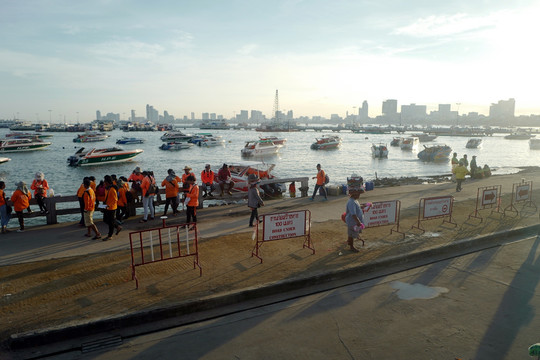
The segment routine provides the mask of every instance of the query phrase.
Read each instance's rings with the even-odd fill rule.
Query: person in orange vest
[[[165,193],[166,199],[163,216],[166,216],[168,209],[169,205],[171,205],[173,212],[173,217],[178,213],[177,209],[178,205],[177,199],[179,191],[179,187],[178,178],[175,173],[173,169],[168,169],[168,176],[162,181],[161,185],[165,187]]]
[[[104,210],[104,215],[103,220],[108,226],[108,236],[102,240],[105,241],[111,240],[115,229],[116,229],[116,234],[117,236],[122,229],[122,227],[116,223],[115,216],[116,211],[118,206],[118,197],[117,188],[113,185],[113,181],[110,175],[105,175],[104,182],[106,190],[106,194],[104,204],[106,207]]]
[[[136,200],[141,193],[141,184],[144,178],[144,176],[141,171],[141,167],[136,167],[128,178],[128,182],[132,182],[132,186],[131,189],[134,200]]]
[[[186,195],[189,191],[190,185],[188,181],[187,182],[187,177],[191,175],[196,179],[195,175],[194,174],[191,170],[192,170],[192,168],[188,166],[185,166],[184,170],[184,174],[182,174],[182,182],[183,186],[182,190],[184,199],[185,199]]]
[[[83,195],[85,190],[84,185],[84,181],[85,179],[89,179],[89,177],[84,177],[82,182],[78,190],[77,191],[77,196],[79,204],[81,214],[81,218],[79,222],[79,226],[85,226],[84,223],[84,209],[85,207]],[[94,192],[95,194],[95,190],[93,188]]]
[[[24,223],[23,210],[28,209],[29,214],[31,211],[29,205],[29,201],[31,198],[31,194],[27,187],[25,182],[21,181],[16,184],[17,188],[14,192],[11,197],[11,201],[13,202],[13,208],[17,215],[20,227],[20,229],[16,232],[24,232]]]
[[[312,179],[317,179],[316,182],[315,188],[312,196],[311,199],[313,201],[317,192],[321,187],[324,194],[324,199],[326,202],[327,198],[327,194],[325,186],[325,181],[326,175],[320,164],[316,164],[317,172],[318,170],[317,175]]]
[[[84,211],[84,217],[85,225],[87,228],[87,233],[84,235],[87,237],[92,237],[92,231],[94,231],[95,235],[92,239],[96,240],[101,238],[101,235],[97,227],[93,221],[93,217],[95,206],[95,194],[91,186],[91,180],[85,176],[83,183],[84,189],[83,196],[85,206]]]
[[[154,219],[155,212],[154,203],[154,197],[156,193],[156,183],[151,171],[143,171],[143,180],[141,184],[141,188],[143,208],[144,209],[143,218],[138,222],[142,223],[147,222],[148,218],[148,214],[150,213],[150,220]]]
[[[192,219],[195,224],[197,222],[196,213],[196,209],[199,204],[199,188],[195,181],[196,181],[195,177],[190,175],[186,179],[187,184],[188,182],[189,187],[189,191],[186,195],[184,202],[187,206],[186,215],[186,223],[190,223]]]
[[[118,190],[118,199],[116,215],[116,221],[120,224],[122,224],[122,220],[128,218],[127,209],[127,198],[126,194],[128,190],[127,190],[124,182],[121,178],[116,180],[116,186]],[[114,178],[113,181],[114,183]]]
[[[47,195],[47,191],[49,188],[48,182],[44,178],[43,172],[36,172],[35,177],[32,183],[30,188],[34,191],[34,196],[37,202],[40,209],[41,214],[47,214],[48,212],[43,200]]]
[[[208,196],[213,196],[212,192],[215,190],[214,184],[215,174],[211,169],[211,165],[210,164],[206,164],[204,169],[201,173],[202,188],[204,193],[203,196],[204,198]]]
[[[103,180],[102,179],[96,187],[95,196],[96,194],[96,204],[97,206],[100,202],[104,202],[106,195],[106,186]]]
[[[7,229],[7,225],[11,217],[11,211],[10,209],[10,213],[8,213],[7,204],[7,200],[10,198],[6,198],[4,190],[5,190],[5,183],[4,181],[0,181],[0,206],[1,228],[1,232],[4,233],[10,232]]]
[[[295,183],[293,180],[289,186],[289,193],[291,198],[295,198],[296,194],[296,190]]]

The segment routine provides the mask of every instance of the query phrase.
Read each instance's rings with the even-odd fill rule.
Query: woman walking
[[[249,222],[249,228],[254,226],[253,222],[258,220],[258,208],[265,205],[260,195],[257,185],[260,181],[257,175],[253,174],[249,174],[248,179],[249,185],[250,187],[248,191],[248,206],[251,210],[251,214]]]

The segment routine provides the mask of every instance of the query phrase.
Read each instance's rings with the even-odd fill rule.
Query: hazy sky
[[[476,111],[487,115],[491,102],[516,98],[516,114],[540,114],[540,99],[536,90],[540,83],[538,34],[540,34],[540,1],[464,0],[450,1],[428,0],[226,0],[171,1],[95,0],[90,1],[58,0],[2,0],[0,14],[0,118],[20,118],[30,120],[76,120],[78,111],[81,121],[95,120],[95,111],[120,113],[125,120],[132,109],[144,117],[146,104],[153,105],[162,114],[164,109],[176,117],[213,111],[228,118],[242,110],[260,110],[269,117],[273,107],[275,90],[279,90],[281,111],[294,110],[295,117],[352,113],[365,99],[370,104],[370,117],[380,114],[383,99],[398,99],[398,106],[413,103],[427,105],[430,112],[440,103],[449,103],[461,113]]]

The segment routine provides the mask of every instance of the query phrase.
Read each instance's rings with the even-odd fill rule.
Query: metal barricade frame
[[[456,226],[458,224],[452,221],[452,217],[454,197],[450,195],[449,196],[445,196],[425,198],[421,198],[419,201],[419,205],[418,220],[416,226],[414,223],[410,229],[416,228],[422,231],[422,233],[425,233],[425,229],[421,226],[421,222],[428,220],[443,218],[443,223],[447,222]],[[448,208],[445,208],[444,205],[440,208],[443,213],[429,216],[426,216],[426,201],[433,202],[438,200],[442,202],[444,200],[448,200],[449,204]],[[446,220],[447,217],[450,220]]]
[[[467,219],[474,218],[480,219],[480,222],[483,222],[483,218],[479,215],[479,211],[488,208],[493,209],[494,205],[496,209],[491,211],[491,215],[495,212],[503,215],[500,210],[502,190],[502,185],[495,185],[491,186],[480,187],[477,189],[476,206],[474,211],[470,214]],[[496,200],[493,202],[488,202],[492,199]]]

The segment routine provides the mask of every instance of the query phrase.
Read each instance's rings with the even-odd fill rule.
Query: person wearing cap
[[[194,176],[190,175],[185,179],[189,186],[189,191],[186,195],[184,202],[186,206],[186,223],[190,223],[193,219],[194,224],[197,222],[196,213],[196,209],[199,204],[199,188],[197,184],[196,185],[196,180]]]
[[[36,172],[35,177],[32,183],[30,188],[34,191],[34,196],[37,202],[40,209],[41,214],[47,214],[48,212],[43,200],[47,195],[47,191],[49,188],[48,182],[44,178],[43,172]]]
[[[324,201],[328,200],[327,199],[327,194],[325,186],[325,181],[326,175],[320,164],[317,164],[316,167],[317,171],[317,175],[311,179],[316,179],[316,183],[314,191],[312,196],[310,199],[313,201],[316,195],[319,188],[321,188],[324,195]]]
[[[202,188],[204,193],[202,197],[207,197],[208,195],[213,196],[212,192],[214,191],[214,185],[213,185],[215,177],[215,173],[211,170],[211,166],[210,164],[206,164],[204,169],[201,173]]]
[[[363,211],[358,201],[358,199],[362,191],[361,187],[349,187],[349,199],[346,206],[346,210],[345,221],[347,225],[348,229],[348,234],[347,243],[351,252],[360,252],[354,245],[354,239],[358,239],[364,227]]]
[[[20,229],[16,232],[24,232],[24,221],[23,212],[26,208],[30,214],[31,211],[29,205],[29,201],[31,198],[31,194],[27,187],[26,182],[21,181],[16,183],[17,189],[13,193],[11,197],[11,201],[13,202],[13,208],[17,215],[20,227]]]
[[[231,189],[232,190],[235,184],[233,180],[232,181],[232,176],[227,164],[223,164],[223,166],[219,169],[217,177],[221,192],[219,196],[223,196],[225,185],[228,185],[228,191],[227,191],[229,195],[232,195]]]
[[[168,209],[169,205],[171,205],[173,212],[173,216],[179,212],[177,211],[178,205],[177,198],[179,191],[179,187],[178,178],[172,168],[167,170],[168,174],[166,178],[162,181],[161,185],[165,187],[165,193],[166,199],[163,216],[166,216]]]
[[[250,174],[248,177],[249,188],[248,191],[248,201],[247,205],[251,210],[251,214],[249,222],[249,227],[254,227],[253,221],[258,219],[258,208],[265,205],[260,195],[259,190],[257,186],[260,181],[259,177],[255,174]]]

